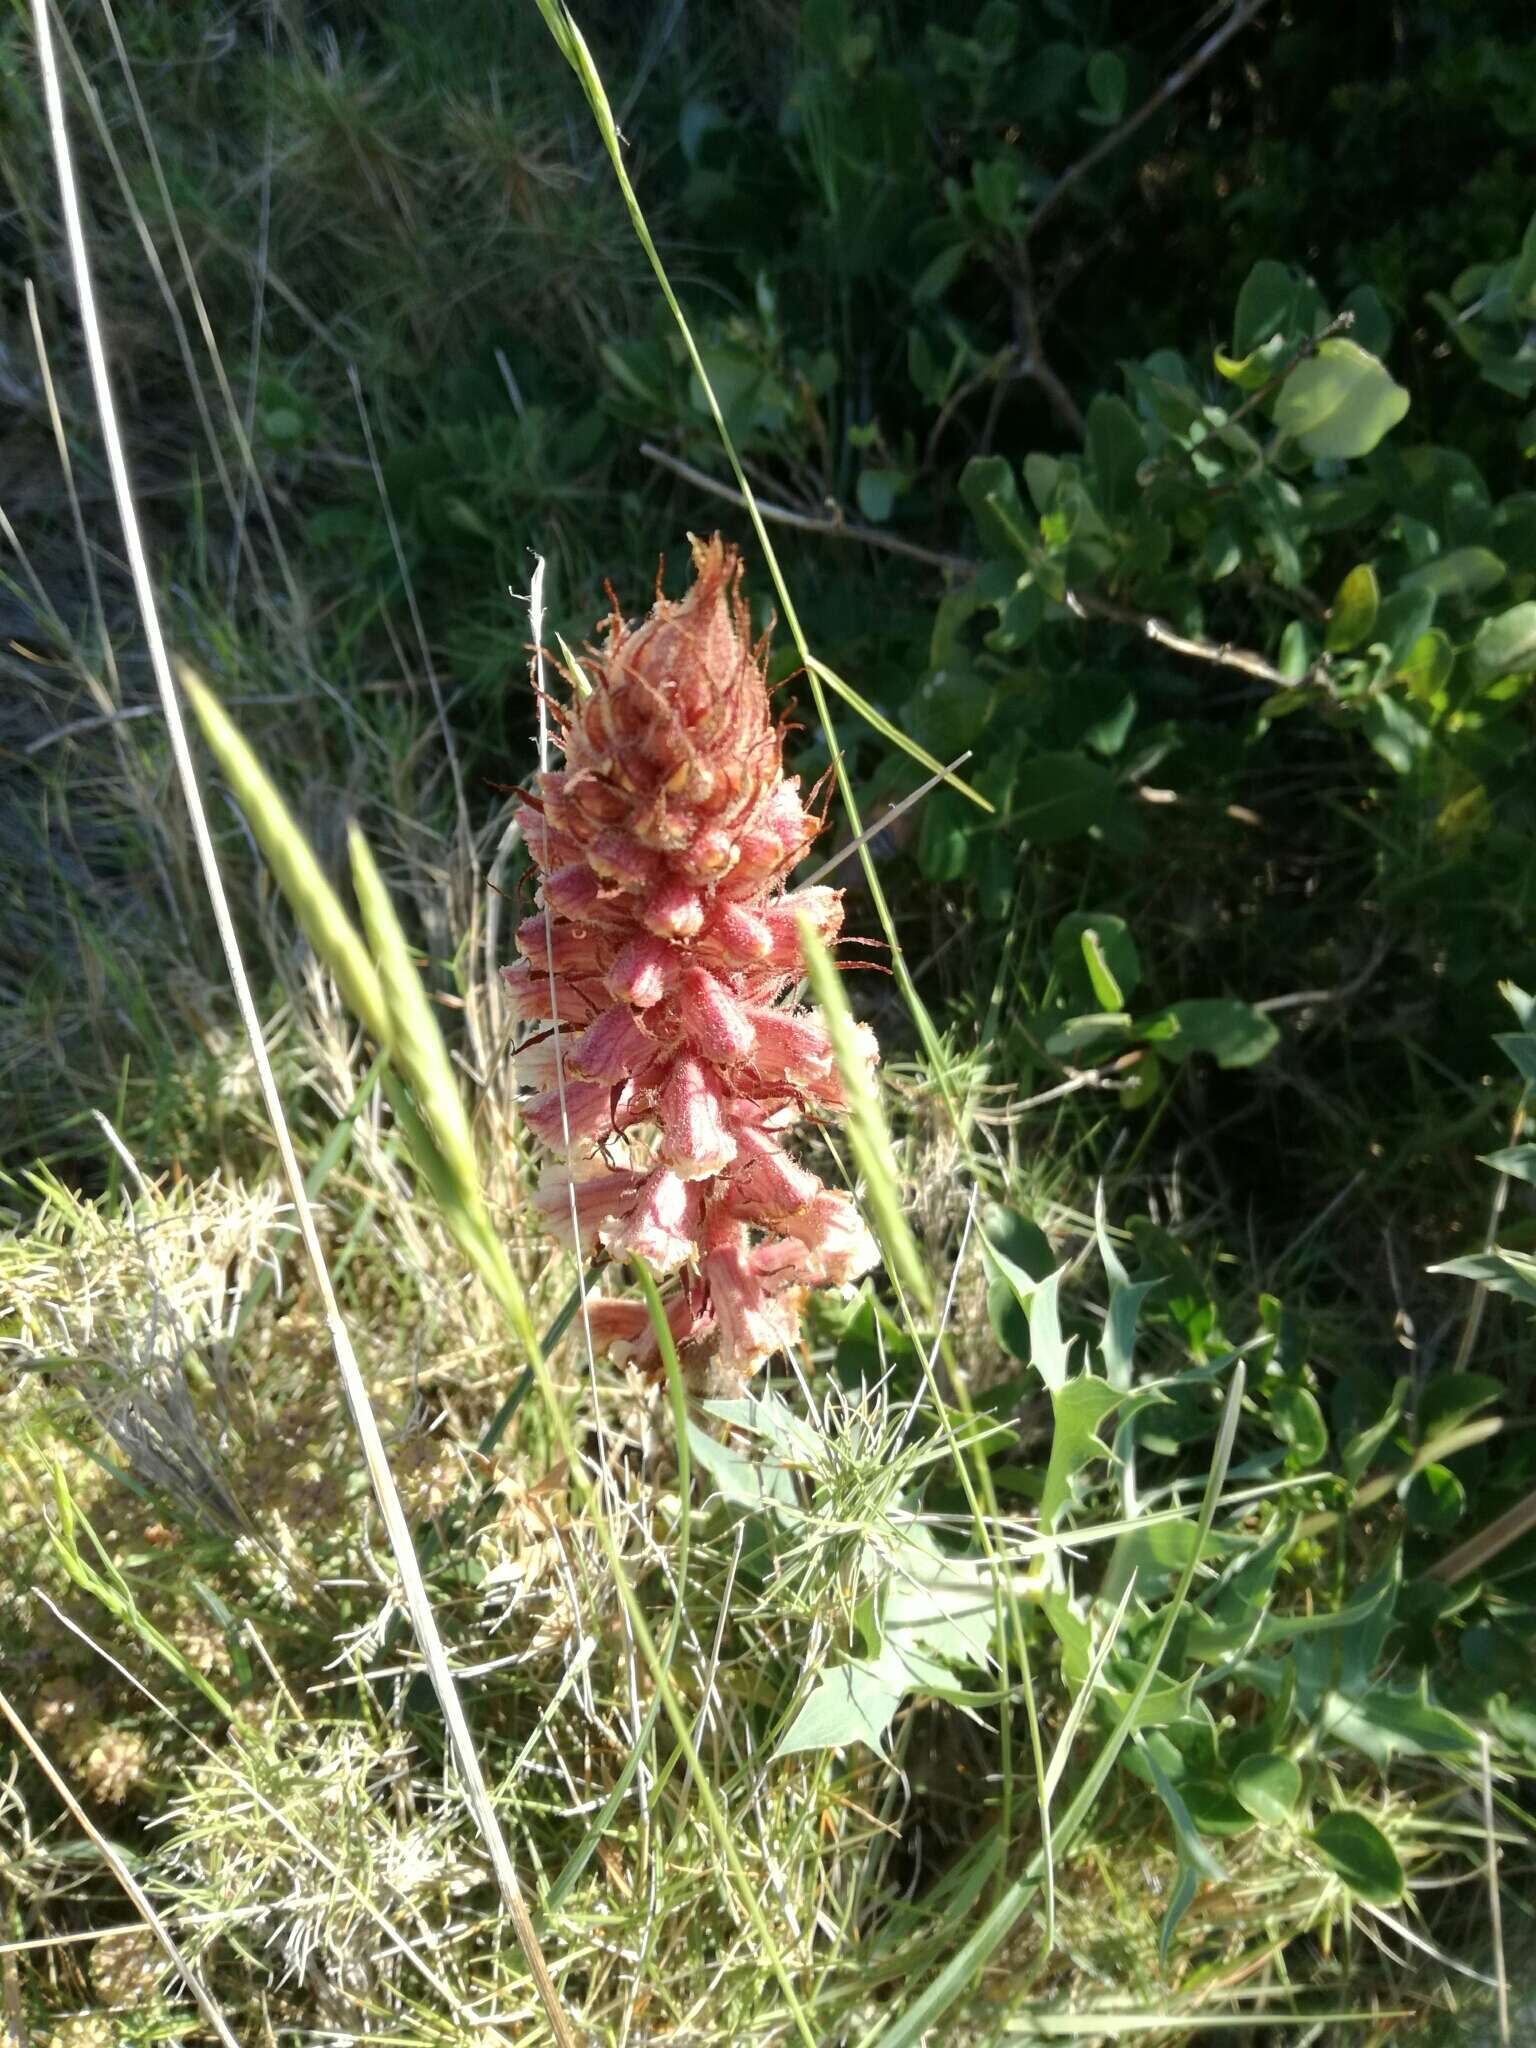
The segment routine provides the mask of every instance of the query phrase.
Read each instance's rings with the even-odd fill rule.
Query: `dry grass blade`
[[[4,1694],[0,1692],[0,1711],[72,1818],[96,1848],[188,1988],[214,2035],[228,2048],[241,2048],[199,1974],[183,1957],[171,1933],[114,1845],[99,1831],[74,1796],[69,1787]]]
[[[34,0],[34,20],[50,128],[89,366],[136,595],[178,777],[225,958],[349,1407],[403,1586],[408,1609],[443,1712],[463,1791],[491,1857],[501,1895],[560,2048],[576,2046],[539,1946],[506,1841],[496,1818],[416,1557],[411,1531],[390,1470],[367,1388],[337,1301],[288,1126],[227,899],[166,648],[121,434],[90,268],[47,0]]]

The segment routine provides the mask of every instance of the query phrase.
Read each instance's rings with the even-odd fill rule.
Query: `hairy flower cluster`
[[[785,1148],[784,1136],[802,1117],[821,1118],[847,1106],[826,1028],[818,1015],[791,1000],[801,967],[799,917],[830,944],[843,923],[840,891],[784,884],[819,828],[782,766],[783,733],[770,712],[761,645],[753,647],[736,554],[718,539],[693,543],[694,584],[678,603],[661,599],[636,628],[614,614],[559,717],[564,769],[542,774],[521,815],[526,841],[541,876],[536,909],[518,928],[519,963],[503,972],[517,1016],[540,1027],[519,1052],[519,1075],[538,1089],[523,1111],[536,1137],[558,1157],[542,1179],[536,1202],[549,1227],[568,1241],[679,1276],[668,1306],[669,1324],[694,1383],[735,1386],[796,1340],[807,1290],[853,1279],[874,1264],[877,1252],[848,1194],[828,1188]],[[643,1303],[611,1297],[591,1304],[594,1339],[616,1359],[655,1372],[658,1347]]]

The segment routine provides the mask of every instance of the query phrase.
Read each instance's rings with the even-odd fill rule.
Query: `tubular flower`
[[[588,650],[575,701],[556,711],[565,766],[541,774],[520,815],[540,882],[535,913],[517,927],[518,963],[504,970],[515,1014],[531,1028],[518,1057],[529,1128],[552,1155],[536,1200],[550,1231],[584,1249],[636,1255],[675,1280],[666,1303],[669,1327],[694,1385],[734,1388],[796,1339],[808,1290],[852,1280],[876,1263],[876,1248],[847,1195],[828,1189],[783,1143],[795,1123],[843,1109],[844,1093],[821,1018],[792,1001],[800,969],[797,917],[804,914],[828,944],[842,927],[841,892],[820,886],[788,891],[785,880],[819,829],[782,762],[783,733],[770,714],[762,644],[752,644],[737,555],[717,538],[693,542],[694,584],[680,602],[659,601],[638,627],[611,616],[601,650]],[[643,1306],[611,1298],[592,1304],[593,1341],[623,1362],[658,1371],[658,1348]]]

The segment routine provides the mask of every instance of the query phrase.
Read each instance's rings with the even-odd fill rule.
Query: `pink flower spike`
[[[715,1176],[736,1157],[737,1147],[722,1118],[723,1092],[712,1070],[695,1057],[687,1056],[677,1059],[660,1093],[661,1157],[685,1181]]]
[[[685,1182],[678,1174],[662,1167],[645,1179],[632,1209],[622,1222],[604,1228],[600,1233],[603,1244],[614,1257],[638,1256],[657,1273],[673,1272],[695,1255],[700,1209],[698,1185]]]
[[[518,815],[539,882],[539,913],[518,925],[519,963],[505,973],[510,1011],[534,1031],[515,1057],[529,1131],[551,1153],[573,1155],[543,1176],[535,1208],[558,1238],[679,1275],[666,1290],[666,1316],[693,1391],[738,1389],[765,1360],[796,1345],[806,1289],[853,1280],[875,1262],[875,1246],[847,1195],[829,1189],[786,1148],[796,1123],[846,1106],[827,1028],[816,1012],[784,1000],[801,971],[799,915],[830,943],[842,927],[841,893],[818,885],[786,892],[786,879],[820,827],[783,764],[784,731],[769,701],[764,642],[754,640],[737,554],[718,539],[693,542],[694,581],[679,602],[659,597],[645,621],[630,626],[615,612],[579,663],[587,686],[557,717],[564,765],[541,773]],[[594,1343],[639,1372],[656,1375],[661,1357],[643,1302],[603,1296],[589,1310]]]

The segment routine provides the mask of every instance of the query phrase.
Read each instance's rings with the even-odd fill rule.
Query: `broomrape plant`
[[[718,538],[693,543],[694,584],[679,603],[661,599],[638,628],[611,616],[604,646],[574,670],[575,700],[559,712],[565,768],[541,774],[520,815],[540,877],[539,908],[518,927],[519,962],[503,971],[518,1016],[543,1025],[520,1053],[521,1072],[539,1086],[523,1114],[540,1142],[560,1157],[545,1172],[535,1201],[551,1229],[565,1239],[677,1275],[666,1318],[687,1378],[697,1390],[735,1392],[770,1357],[795,1345],[808,1290],[853,1280],[877,1263],[878,1252],[848,1193],[828,1188],[782,1141],[795,1124],[848,1106],[827,1026],[791,994],[802,970],[799,918],[829,943],[843,924],[841,891],[784,886],[820,826],[782,766],[784,728],[770,714],[762,643],[753,646],[737,554]],[[658,1334],[643,1301],[608,1297],[589,1307],[594,1343],[649,1374],[661,1370]],[[878,1049],[861,1026],[856,1055],[872,1067]]]

